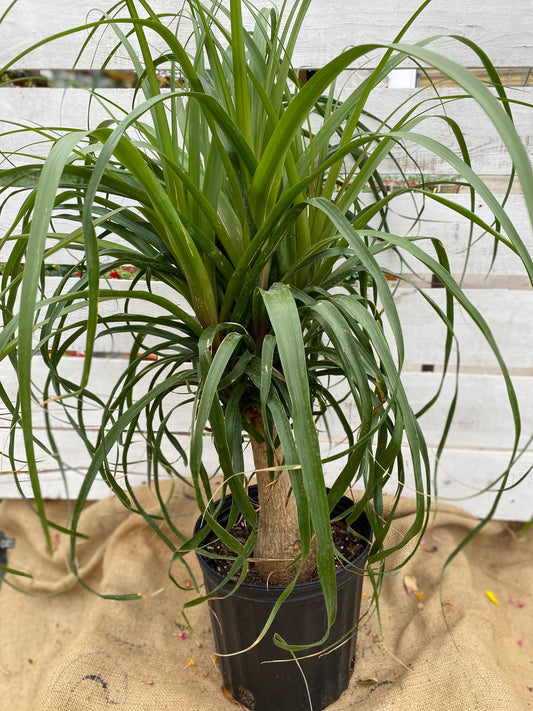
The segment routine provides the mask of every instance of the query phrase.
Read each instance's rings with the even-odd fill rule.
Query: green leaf
[[[327,610],[328,629],[335,619],[337,602],[334,557],[334,551],[327,496],[322,468],[320,447],[312,410],[308,383],[306,358],[300,319],[295,301],[288,286],[275,283],[269,290],[261,292],[275,336],[287,386],[291,400],[292,420],[295,441],[304,485],[308,499],[312,525],[317,541],[317,560],[318,570]]]
[[[86,132],[76,132],[62,137],[53,147],[43,167],[36,193],[35,207],[28,238],[25,267],[22,281],[19,326],[19,368],[18,372],[20,407],[28,471],[33,493],[49,551],[51,552],[52,546],[44,504],[42,496],[33,440],[31,376],[31,363],[33,355],[33,333],[39,280],[48,230],[56,193],[65,163],[76,145],[85,137]]]

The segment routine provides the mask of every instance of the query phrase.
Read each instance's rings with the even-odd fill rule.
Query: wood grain
[[[366,107],[370,114],[393,123],[413,105],[419,105],[428,117],[416,128],[416,132],[428,136],[454,151],[458,151],[457,143],[447,123],[439,116],[444,115],[457,120],[463,130],[473,168],[481,175],[507,176],[512,167],[503,143],[484,112],[470,100],[462,100],[437,106],[432,89],[425,89],[422,95],[413,89],[378,88],[373,93]],[[0,131],[10,130],[6,120],[31,125],[34,121],[43,126],[62,126],[77,129],[93,128],[110,116],[103,102],[114,102],[126,108],[132,107],[134,92],[127,89],[102,89],[99,93],[102,98],[102,105],[94,101],[88,114],[89,93],[82,89],[77,89],[9,88],[2,93],[3,110],[0,114]],[[401,169],[407,174],[456,175],[457,170],[422,146],[408,142],[409,155],[398,149],[394,155]],[[524,106],[516,106],[513,111],[516,128],[533,158],[533,124],[530,117],[531,110]],[[40,136],[32,137],[24,133],[2,136],[2,150],[15,151],[20,147],[38,139],[41,143],[32,148],[31,153],[45,156],[49,146]],[[385,159],[380,168],[381,174],[399,174],[399,167],[390,159]],[[515,90],[514,97],[533,104],[533,87]],[[442,92],[444,98],[453,97],[458,91],[445,88]],[[109,109],[117,119],[123,118],[122,114],[108,103]],[[368,125],[378,129],[378,123],[366,118]],[[391,107],[400,107],[398,113],[391,115]],[[429,103],[422,103],[425,96]],[[27,162],[25,158],[16,162]]]
[[[533,41],[533,16],[529,0],[515,0],[504,7],[494,0],[471,0],[465,3],[458,0],[434,0],[405,36],[405,41],[416,42],[428,36],[458,34],[467,36],[482,46],[496,64],[507,66],[530,66]],[[355,44],[392,42],[400,29],[419,5],[418,0],[375,0],[371,3],[354,0],[348,4],[343,0],[315,0],[312,4],[295,55],[295,66],[321,67],[344,48]],[[4,63],[26,47],[54,33],[98,19],[99,13],[94,9],[106,10],[112,3],[103,1],[96,3],[91,0],[55,0],[53,13],[47,0],[19,0],[0,27],[0,64]],[[68,37],[42,48],[19,64],[29,68],[70,68],[73,64],[87,33]],[[100,38],[98,48],[85,53],[78,65],[81,69],[98,66],[116,44],[116,37],[110,29]],[[435,47],[448,52],[458,61],[477,67],[478,60],[468,49],[454,40],[447,39],[436,42]],[[152,5],[158,12],[179,13],[184,4],[171,0],[153,0]],[[112,64],[116,67],[130,66],[125,53],[121,52]],[[182,37],[188,37],[190,27],[184,12],[182,18]],[[377,63],[377,54],[370,54],[365,60],[366,66]],[[280,7],[282,0],[264,1],[264,5]]]
[[[454,503],[478,518],[485,516],[492,507],[494,483],[505,472],[512,452],[486,447],[482,449],[450,446],[446,448],[439,461],[435,503]],[[511,488],[533,465],[533,451],[525,453],[514,468],[508,482],[508,488],[496,512],[495,518],[512,521],[529,521],[531,517],[531,483],[527,480]],[[71,435],[66,432],[59,435],[59,441],[67,451],[67,459],[76,463],[77,468],[67,469],[68,497],[75,498],[80,489],[84,471],[82,466],[87,466],[89,458],[82,455]],[[52,462],[40,472],[40,480],[45,498],[67,498],[65,484],[58,469]],[[20,496],[13,477],[7,466],[2,465],[0,475],[0,498],[16,498]],[[404,448],[406,479],[403,489],[403,496],[413,497],[415,493],[408,449]],[[210,472],[217,472],[217,455],[208,438],[205,444],[205,464]],[[110,495],[109,487],[98,477],[91,490],[90,500],[104,498]],[[141,464],[137,468],[132,467],[128,475],[130,483],[134,486],[147,482],[147,475]],[[332,484],[342,465],[342,460],[325,464],[325,479],[328,484]],[[22,472],[18,478],[25,494],[31,496],[28,476]],[[393,474],[386,486],[386,493],[394,493],[399,484]],[[325,458],[337,450],[324,441],[321,448]],[[430,448],[430,462],[433,469],[435,461],[435,450]],[[125,488],[122,473],[117,472],[116,481]],[[188,435],[182,434],[180,440],[187,450]],[[188,476],[188,468],[184,466],[178,468],[181,475]],[[361,482],[354,482],[354,490],[363,489]],[[251,473],[251,461],[246,461],[247,471]]]

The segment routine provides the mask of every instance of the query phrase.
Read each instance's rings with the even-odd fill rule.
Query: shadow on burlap
[[[3,583],[0,589],[0,707],[13,711],[102,711],[108,707],[130,711],[229,711],[237,706],[224,696],[215,660],[207,606],[193,607],[188,617],[195,632],[183,634],[181,607],[193,594],[179,590],[168,578],[171,553],[139,516],[129,514],[112,499],[90,504],[83,513],[80,530],[91,538],[79,546],[80,571],[85,582],[102,594],[142,593],[146,598],[129,603],[103,599],[77,585],[68,569],[69,543],[66,537],[54,535],[54,557],[49,559],[37,519],[23,501],[4,501],[0,506],[0,530],[16,543],[9,556],[9,565],[33,574],[31,583],[11,575],[6,579],[32,593],[25,596]],[[381,596],[381,630],[375,613],[363,622],[358,636],[358,658],[350,687],[332,707],[330,711],[375,710],[517,711],[533,707],[533,536],[522,537],[518,525],[493,522],[456,558],[445,574],[441,600],[440,574],[446,557],[477,523],[457,508],[441,506],[432,524],[431,529],[405,570],[386,579]],[[195,502],[178,486],[169,506],[179,530],[191,531],[196,517]],[[406,499],[397,514],[391,535],[397,535],[413,522],[413,503]],[[48,502],[49,517],[65,521],[66,502]],[[146,486],[136,492],[156,512],[156,499]],[[404,574],[416,577],[418,593],[406,594]],[[171,571],[184,586],[190,574],[178,563]],[[490,602],[484,591],[491,590],[500,603]],[[366,584],[363,609],[371,596],[370,586]]]

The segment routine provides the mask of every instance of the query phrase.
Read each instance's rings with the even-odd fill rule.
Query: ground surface
[[[91,538],[80,546],[80,570],[85,582],[102,594],[141,592],[146,598],[135,602],[119,602],[100,598],[76,584],[68,569],[68,541],[57,533],[53,561],[49,561],[36,518],[22,501],[4,501],[0,506],[0,529],[15,545],[8,555],[9,565],[33,573],[33,583],[7,576],[9,581],[23,586],[32,596],[24,595],[3,583],[0,588],[0,696],[3,708],[17,711],[101,711],[108,707],[133,711],[176,711],[223,711],[237,708],[221,687],[206,606],[194,607],[188,615],[195,632],[186,632],[179,610],[192,593],[175,588],[167,575],[171,554],[141,519],[122,510],[114,500],[94,503],[83,513],[82,530]],[[533,707],[533,535],[522,536],[520,526],[494,522],[453,561],[440,586],[443,562],[477,522],[454,507],[441,507],[425,539],[404,571],[387,576],[381,598],[381,628],[375,613],[363,619],[358,640],[358,657],[349,690],[329,709],[333,711],[408,709],[444,708],[448,711],[519,711]],[[174,519],[180,529],[191,530],[196,516],[194,502],[179,488],[170,501]],[[407,499],[397,514],[391,536],[399,535],[412,522],[413,504]],[[173,573],[184,587],[190,586],[190,575],[184,567],[174,566]],[[61,519],[66,511],[66,502],[51,502],[48,513]],[[157,511],[157,501],[145,486],[136,492]],[[368,605],[372,588],[366,581],[363,608]]]

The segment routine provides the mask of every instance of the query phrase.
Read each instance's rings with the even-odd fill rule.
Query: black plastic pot
[[[240,703],[254,711],[319,711],[335,701],[348,685],[355,661],[356,634],[338,647],[320,654],[321,648],[314,648],[296,653],[297,664],[290,653],[276,646],[272,639],[276,631],[290,644],[309,644],[321,638],[326,631],[326,610],[320,582],[297,584],[281,607],[267,635],[252,649],[229,657],[219,656],[218,660],[225,686]],[[224,588],[209,603],[216,650],[219,655],[231,654],[248,648],[257,638],[283,588],[276,586],[242,584],[236,592],[224,598],[232,587]],[[340,569],[337,573],[338,614],[326,646],[342,638],[357,622],[359,618],[363,577],[362,572],[371,546],[368,542],[351,567]],[[198,555],[207,591],[212,591],[223,579],[202,557]],[[371,528],[364,513],[353,528],[366,540],[371,541]],[[227,523],[231,506],[231,496],[227,496],[218,519],[223,525]],[[353,504],[344,496],[333,511],[332,517],[337,516]],[[257,487],[250,487],[249,495],[252,500],[257,496]],[[203,523],[201,517],[197,522],[195,531],[199,529]]]

